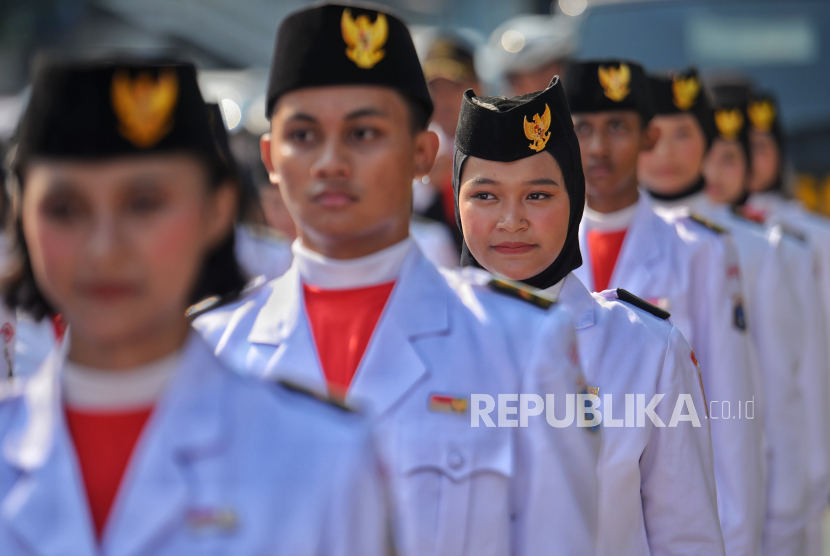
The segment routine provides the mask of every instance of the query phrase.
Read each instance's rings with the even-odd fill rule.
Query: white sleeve
[[[651,556],[711,555],[724,554],[724,543],[719,521],[710,428],[699,371],[693,361],[690,347],[678,329],[673,326],[666,345],[664,364],[657,383],[656,391],[665,394],[664,401],[657,406],[657,414],[667,427],[652,427],[648,443],[640,461],[642,505]],[[681,414],[695,413],[699,419],[697,423],[686,421],[671,423],[678,406]],[[692,407],[679,406],[680,394],[690,396]]]

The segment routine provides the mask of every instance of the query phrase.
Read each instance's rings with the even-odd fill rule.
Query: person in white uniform
[[[665,222],[650,208],[637,182],[637,158],[640,153],[653,147],[658,135],[649,124],[654,110],[642,68],[634,62],[619,60],[573,63],[563,81],[579,142],[586,183],[586,209],[580,230],[580,244],[586,263],[574,273],[592,291],[621,287],[672,313],[672,320],[694,349],[700,365],[710,413],[717,410],[711,426],[719,514],[727,555],[756,554],[761,541],[764,503],[763,433],[760,419],[719,419],[720,407],[724,402],[735,411],[756,400],[756,381],[752,371],[747,337],[736,312],[735,293],[731,290],[725,246],[712,231],[691,222],[688,230],[680,230]]]
[[[30,103],[21,121],[14,170],[18,179],[14,242],[21,257],[3,285],[6,298],[14,308],[47,318],[60,314],[68,327],[61,343],[32,377],[3,382],[0,397],[0,545],[3,556],[42,554],[105,555],[126,554],[162,556],[200,553],[358,556],[387,554],[390,540],[383,492],[368,426],[362,418],[283,387],[243,378],[221,365],[184,315],[188,305],[207,295],[235,296],[245,283],[233,256],[233,213],[236,194],[215,149],[193,64],[112,59],[96,61],[42,61],[35,74]]]
[[[749,187],[751,194],[746,204],[746,213],[753,213],[756,218],[769,226],[779,227],[784,234],[796,240],[805,242],[814,255],[814,269],[797,270],[793,273],[797,280],[814,272],[817,276],[817,290],[802,286],[799,292],[809,297],[813,301],[807,305],[808,311],[818,305],[823,307],[825,334],[823,344],[827,343],[827,325],[830,321],[830,220],[806,209],[797,201],[786,196],[787,185],[785,181],[786,143],[780,119],[779,107],[772,94],[752,92],[747,110],[750,126],[749,135],[752,160]],[[821,555],[822,537],[820,517],[828,503],[828,491],[826,487],[816,489],[814,516],[808,523],[808,555]],[[829,392],[823,389],[821,380],[809,385],[815,394],[821,397],[825,407]],[[818,450],[811,453],[811,459],[822,454]],[[830,442],[826,437],[823,444],[830,449]],[[829,370],[825,367],[822,373],[826,377]]]
[[[666,144],[641,157],[641,175],[648,188],[660,192],[652,198],[662,215],[670,220],[692,213],[708,218],[731,242],[744,286],[743,305],[764,392],[764,422],[767,444],[767,506],[762,550],[764,554],[803,554],[806,542],[805,529],[811,488],[821,489],[824,464],[823,418],[803,419],[807,382],[824,383],[819,371],[825,357],[816,336],[823,330],[822,322],[799,317],[803,303],[790,275],[792,263],[801,268],[810,265],[805,253],[776,230],[767,230],[739,215],[739,206],[745,198],[749,153],[746,133],[745,88],[720,90],[733,100],[721,97],[721,107],[712,117],[714,136],[709,151],[698,133],[685,138],[689,148],[671,148],[677,140],[682,114],[661,114],[656,121]],[[667,78],[655,78],[653,92],[666,106],[676,94]],[[660,168],[673,165],[689,170],[681,173],[686,179],[666,180]],[[706,175],[704,191],[695,191],[682,183],[698,183],[704,171]],[[810,406],[823,411],[825,401],[812,399],[818,403]],[[811,442],[817,442],[818,450],[807,448]],[[810,312],[809,317],[820,317],[820,313]]]
[[[465,265],[477,267],[541,288],[574,314],[581,362],[588,382],[603,402],[602,443],[599,466],[600,499],[598,555],[725,554],[718,516],[713,458],[703,391],[695,356],[679,330],[670,323],[670,314],[620,289],[592,295],[571,271],[581,264],[578,234],[585,194],[579,147],[561,84],[556,76],[545,91],[513,98],[475,96],[472,90],[465,93],[456,144],[455,186]],[[658,404],[659,423],[624,424],[625,403],[633,404],[635,395],[648,401],[657,396],[665,397]],[[695,421],[678,424],[672,417],[682,399],[690,401]]]
[[[426,129],[432,105],[411,39],[403,22],[388,13],[341,5],[325,5],[294,12],[278,29],[267,100],[272,132],[263,137],[263,159],[299,228],[290,271],[231,305],[203,314],[195,323],[221,359],[242,374],[284,379],[337,396],[367,412],[374,425],[395,511],[396,537],[401,554],[522,555],[594,553],[597,528],[597,461],[600,435],[584,426],[549,426],[546,415],[528,416],[521,427],[511,413],[520,394],[553,395],[562,419],[565,396],[584,391],[570,314],[544,298],[494,279],[485,272],[438,272],[408,236],[412,181],[430,171],[437,147],[436,137]],[[365,42],[357,43],[357,28],[363,29]]]

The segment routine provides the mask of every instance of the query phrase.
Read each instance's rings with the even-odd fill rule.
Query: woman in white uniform
[[[601,396],[603,416],[599,465],[600,497],[598,555],[664,554],[724,554],[724,546],[718,519],[713,461],[703,393],[695,356],[680,332],[671,323],[669,314],[621,289],[592,295],[570,271],[581,265],[578,232],[586,195],[578,143],[560,81],[556,76],[546,90],[514,98],[476,97],[471,89],[465,93],[456,141],[454,183],[459,227],[463,232],[462,265],[479,267],[544,290],[574,314],[581,362],[591,391]],[[647,402],[662,397],[655,410],[660,420],[625,423],[626,409],[633,412],[635,395]],[[697,423],[677,423],[676,412],[684,399],[694,407]]]
[[[35,76],[30,104],[22,120],[14,168],[18,181],[15,222],[18,263],[4,288],[7,303],[38,318],[60,315],[68,327],[59,346],[30,378],[4,384],[0,406],[0,505],[0,551],[6,556],[30,554],[239,554],[346,555],[385,554],[386,542],[382,497],[374,472],[373,452],[360,418],[343,418],[341,410],[278,386],[245,380],[221,365],[184,317],[188,305],[209,295],[234,297],[245,283],[233,257],[233,218],[235,195],[213,141],[193,65],[117,60],[96,62],[43,62]]]

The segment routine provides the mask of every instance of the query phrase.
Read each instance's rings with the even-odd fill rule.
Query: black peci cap
[[[639,113],[645,123],[652,118],[654,111],[650,88],[643,67],[634,62],[623,60],[602,60],[598,61],[572,62],[568,67],[563,81],[571,113],[583,113],[617,111],[633,111]]]
[[[575,146],[578,154],[578,143],[574,132],[567,101],[558,77],[554,77],[548,88],[542,91],[511,98],[503,97],[477,97],[472,90],[466,91],[462,98],[462,105],[456,135],[456,147],[465,154],[489,160],[508,162],[527,157],[562,145]]]
[[[74,62],[42,59],[35,69],[30,101],[21,119],[17,132],[17,150],[13,166],[18,169],[32,156],[93,160],[112,157],[176,151],[186,151],[201,155],[216,174],[223,175],[223,165],[211,131],[209,115],[198,86],[195,67],[191,64],[172,61],[158,62],[118,59]]]
[[[266,114],[269,119],[277,102],[284,93],[303,88],[343,85],[369,85],[390,87],[422,105],[430,116],[433,106],[416,51],[409,32],[405,24],[395,16],[374,9],[332,4],[327,4],[297,11],[285,18],[278,29],[268,83]]]
[[[714,102],[714,119],[717,138],[727,141],[738,141],[746,156],[747,161],[751,161],[751,153],[748,134],[749,126],[749,117],[747,112],[750,90],[747,85],[738,83],[717,84],[711,88]]]
[[[711,145],[716,133],[712,107],[701,82],[698,73],[693,67],[682,72],[673,72],[668,75],[650,76],[649,80],[654,106],[655,115],[691,114],[696,118],[707,140],[707,144]]]
[[[546,152],[556,160],[562,172],[569,198],[570,214],[565,244],[556,260],[539,274],[524,281],[528,285],[539,288],[549,288],[582,264],[578,235],[585,202],[585,184],[578,139],[575,134],[570,113],[561,82],[556,75],[546,90],[512,98],[500,97],[476,97],[471,89],[464,93],[456,138],[453,178],[457,223],[463,234],[458,205],[461,175],[468,156],[499,162],[510,162]],[[480,266],[463,241],[462,246],[462,266]]]

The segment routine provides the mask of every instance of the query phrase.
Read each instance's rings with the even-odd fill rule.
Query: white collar
[[[326,289],[351,289],[371,286],[395,281],[402,265],[413,243],[412,239],[408,237],[389,247],[363,257],[343,260],[326,257],[305,247],[298,237],[292,245],[296,265],[303,283]]]
[[[588,230],[594,229],[602,231],[620,231],[628,228],[635,215],[639,204],[635,202],[634,204],[614,212],[608,213],[602,213],[594,210],[586,205],[584,211],[583,219]]]
[[[565,277],[562,280],[551,286],[543,290],[547,296],[555,300],[558,300],[565,281]]]
[[[68,360],[64,363],[63,376],[63,399],[68,407],[80,410],[107,411],[126,411],[153,406],[160,397],[175,373],[181,358],[181,350],[157,360],[134,368],[122,370],[104,370],[83,366]]]

